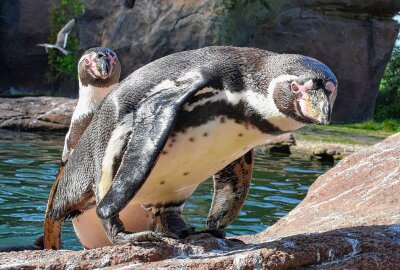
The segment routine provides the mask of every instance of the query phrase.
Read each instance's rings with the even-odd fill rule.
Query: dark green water
[[[48,194],[55,177],[63,146],[63,136],[55,136],[26,133],[0,131],[0,245],[33,243],[34,239],[41,235],[43,218]],[[257,153],[255,159],[255,168],[248,198],[240,214],[234,223],[227,228],[228,235],[240,235],[260,232],[277,221],[281,217],[285,215],[303,199],[309,187],[318,176],[330,168],[328,165],[298,157],[281,157]],[[191,224],[198,228],[203,228],[211,201],[212,195],[212,181],[205,181],[185,205],[185,215]],[[82,249],[75,236],[70,222],[66,222],[63,228],[63,248],[68,249]]]

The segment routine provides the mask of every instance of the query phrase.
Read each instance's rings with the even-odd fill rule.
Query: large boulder
[[[182,241],[167,239],[160,243],[144,243],[133,245],[114,246],[82,251],[29,251],[6,253],[0,253],[0,269],[90,269],[110,267],[109,269],[192,269],[364,269],[400,269],[400,132],[371,147],[349,156],[328,172],[317,179],[310,189],[306,198],[289,214],[271,227],[255,236],[245,236],[222,240],[203,234],[193,236]]]
[[[400,233],[400,206],[398,202],[400,189],[400,132],[378,144],[349,156],[340,162],[332,169],[317,179],[310,188],[306,198],[293,210],[285,217],[281,219],[273,226],[259,235],[266,236],[281,237],[293,234],[316,233],[351,227],[355,228],[360,227],[393,225],[393,229],[397,228]]]
[[[314,57],[328,64],[336,74],[339,80],[339,92],[334,111],[333,120],[341,122],[366,120],[373,116],[374,104],[381,76],[390,57],[399,28],[397,23],[392,18],[400,9],[400,1],[393,0],[367,1],[336,0],[320,1],[307,0],[297,1],[265,1],[261,0],[251,1],[240,0],[232,1],[184,1],[164,0],[152,1],[136,0],[133,8],[127,8],[123,0],[106,2],[99,0],[86,0],[85,11],[80,21],[80,35],[82,48],[100,45],[108,46],[115,50],[120,57],[122,63],[123,77],[147,63],[170,53],[213,45],[229,45],[257,47],[278,52],[299,53]],[[352,100],[352,106],[348,106],[348,100]]]

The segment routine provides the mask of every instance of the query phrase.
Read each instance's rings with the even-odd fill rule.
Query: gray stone
[[[39,43],[43,43],[48,41],[50,32],[49,27],[49,17],[50,7],[52,0],[42,0],[38,1],[26,0],[2,0],[0,3],[0,60],[0,94],[5,91],[13,93],[23,93],[27,92],[31,93],[48,90],[49,86],[46,79],[47,59],[47,54],[43,48],[35,45]]]
[[[95,0],[84,0],[85,12],[78,20],[82,51],[92,46],[107,46],[116,51],[122,63],[123,77],[149,62],[171,53],[213,45],[228,45],[257,47],[278,52],[299,53],[314,57],[329,65],[339,78],[339,93],[334,110],[333,120],[340,122],[358,121],[372,118],[375,100],[381,76],[388,61],[400,26],[391,18],[400,10],[400,0],[355,0],[330,0],[326,1],[306,0],[294,1],[288,0],[278,1],[216,0],[194,1],[156,0],[152,1],[136,0],[133,8],[128,8],[124,0],[109,1]],[[6,89],[28,89],[32,90],[47,88],[45,79],[47,56],[43,49],[34,45],[48,41],[49,29],[48,17],[51,0],[30,1],[26,0],[2,0],[1,4],[0,17],[0,74],[5,75],[0,77],[0,91]],[[65,95],[77,94],[77,86],[63,80],[60,84],[66,88],[57,90]]]
[[[65,132],[68,130],[73,111],[76,105],[77,100],[66,98],[42,97],[27,97],[23,98],[0,98],[0,128],[24,131],[54,131]]]

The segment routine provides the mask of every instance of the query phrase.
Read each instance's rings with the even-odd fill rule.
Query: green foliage
[[[353,129],[358,129],[376,131],[395,132],[399,132],[400,130],[400,121],[392,118],[389,118],[382,121],[379,121],[369,120],[361,123],[349,124],[335,125]]]
[[[400,120],[400,46],[397,46],[394,50],[392,54],[391,59],[386,69],[381,82],[380,88],[376,102],[375,113],[374,118],[379,121],[383,121],[386,119],[393,119]],[[390,120],[386,126],[390,126]]]
[[[77,27],[75,27],[68,38],[66,49],[71,52],[66,56],[64,55],[57,50],[49,50],[48,61],[49,69],[47,77],[50,82],[54,81],[62,77],[66,77],[73,80],[77,80],[77,73],[76,69],[79,58],[78,47],[79,47],[78,32]],[[70,20],[83,12],[83,5],[82,0],[61,0],[52,4],[50,15],[50,43],[55,43],[58,31]]]
[[[382,130],[385,131],[391,132],[392,131],[400,131],[400,121],[398,121],[394,119],[387,119],[383,121],[382,126]]]

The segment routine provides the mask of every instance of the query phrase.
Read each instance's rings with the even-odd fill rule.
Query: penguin
[[[252,151],[254,147],[283,134],[291,132],[308,124],[328,124],[337,92],[337,79],[331,70],[324,64],[310,57],[294,54],[279,54],[259,49],[216,46],[172,54],[154,61],[135,71],[118,85],[104,100],[70,157],[59,180],[53,201],[48,210],[49,219],[58,220],[78,216],[89,209],[95,208],[107,236],[112,244],[132,243],[138,241],[160,241],[160,235],[152,231],[132,232],[126,229],[134,219],[120,218],[134,213],[134,206],[140,204],[153,212],[159,218],[163,231],[182,237],[194,233],[183,220],[181,210],[187,198],[191,196],[199,184],[214,174],[214,190],[213,201],[206,224],[209,231],[222,230],[237,216],[247,195],[253,162]]]
[[[79,97],[76,108],[73,113],[69,130],[66,135],[59,173],[57,179],[61,177],[63,169],[79,140],[92,119],[94,113],[106,95],[118,85],[121,72],[121,66],[116,54],[110,49],[103,47],[96,47],[88,50],[83,53],[78,63],[79,93]],[[97,216],[89,210],[78,217],[75,217],[72,221],[76,234],[83,246],[87,247],[110,244],[108,239],[99,235],[92,234],[86,223],[90,222],[90,229],[97,226],[101,228],[100,222],[97,222]],[[61,222],[49,219],[46,211],[44,227],[44,248],[49,249],[59,249],[61,245]],[[151,219],[144,217],[139,228],[130,228],[134,230],[142,230],[147,228],[155,222]],[[52,188],[48,202],[48,210],[53,202],[53,195],[59,182],[56,180]],[[145,210],[141,210],[139,205],[137,211],[141,215],[151,216]]]

